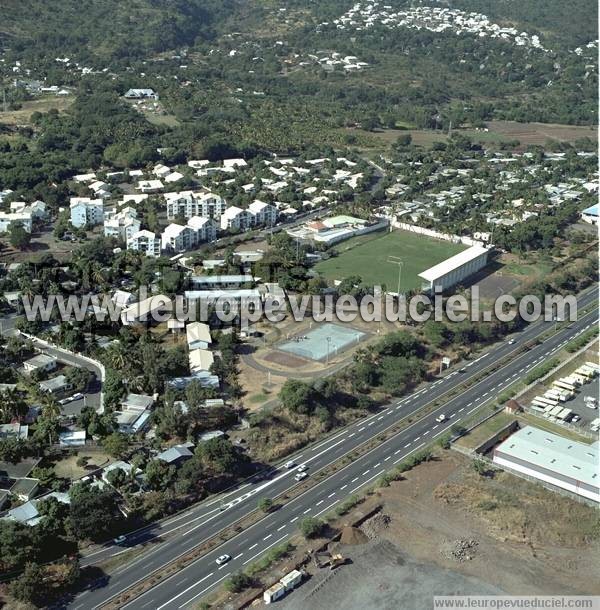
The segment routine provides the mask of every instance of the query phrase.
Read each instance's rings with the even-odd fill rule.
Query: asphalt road
[[[235,536],[124,607],[132,609],[179,609],[189,607],[215,588],[234,572],[245,568],[269,549],[284,542],[297,531],[298,521],[307,516],[319,517],[410,455],[488,402],[495,399],[503,390],[563,347],[566,342],[598,323],[598,313],[597,307],[572,324],[562,326],[557,334],[526,351],[521,352],[522,346],[552,328],[553,322],[540,322],[529,326],[522,332],[514,336],[515,342],[499,344],[466,365],[465,373],[452,372],[434,382],[425,385],[412,395],[392,403],[378,412],[339,431],[327,439],[294,455],[294,462],[307,464],[310,475],[331,464],[399,421],[459,385],[478,375],[491,364],[514,353],[514,358],[459,395],[327,478],[321,481],[281,508]],[[254,510],[260,497],[274,498],[298,484],[294,480],[295,471],[281,466],[265,478],[248,481],[228,494],[194,507],[183,514],[130,535],[124,549],[110,545],[89,553],[82,563],[88,565],[118,554],[131,547],[158,537],[163,541],[153,545],[133,561],[113,572],[103,587],[83,592],[70,604],[73,609],[95,608],[147,576],[154,570],[184,554]],[[579,298],[579,308],[597,301],[596,291],[592,290]],[[215,564],[216,557],[225,553],[231,555],[233,560],[221,567]],[[442,413],[448,418],[442,424],[435,419]]]

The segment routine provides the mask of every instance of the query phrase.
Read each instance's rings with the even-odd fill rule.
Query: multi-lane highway
[[[339,431],[327,439],[293,456],[296,463],[306,463],[310,475],[334,463],[405,418],[464,383],[481,376],[483,371],[499,361],[506,362],[439,407],[406,426],[403,430],[312,486],[277,510],[236,535],[190,565],[123,607],[131,609],[177,609],[190,607],[234,572],[245,568],[267,550],[284,542],[297,531],[299,521],[306,516],[318,517],[334,509],[336,505],[413,453],[446,432],[453,425],[470,416],[485,403],[496,398],[508,386],[563,347],[567,341],[598,324],[598,313],[596,305],[593,310],[579,318],[577,322],[560,327],[556,334],[524,351],[522,347],[553,328],[553,322],[537,322],[514,337],[514,343],[505,342],[494,347],[466,365],[464,372],[452,372],[434,382],[425,385],[412,395],[387,405],[378,412]],[[130,535],[127,545],[134,546],[159,536],[163,541],[154,545],[131,562],[114,572],[104,587],[84,592],[76,597],[71,606],[76,609],[97,607],[148,576],[153,571],[184,554],[253,511],[260,497],[275,498],[299,484],[294,481],[295,471],[281,466],[266,478],[251,480],[218,499],[211,500],[165,522]],[[89,564],[127,550],[109,545],[88,555],[82,563]],[[579,297],[579,309],[596,302],[597,297],[595,289]],[[225,553],[231,555],[233,560],[223,566],[216,566],[215,557]],[[443,422],[435,421],[442,412],[448,418]]]

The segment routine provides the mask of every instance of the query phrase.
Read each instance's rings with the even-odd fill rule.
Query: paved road
[[[300,452],[294,461],[306,464],[311,475],[339,459],[394,424],[453,388],[478,375],[490,364],[512,354],[513,358],[505,365],[425,417],[413,423],[400,433],[312,487],[274,513],[270,514],[129,604],[125,608],[162,610],[188,607],[216,587],[232,573],[245,567],[270,548],[282,543],[297,531],[298,521],[307,515],[317,517],[331,510],[339,503],[410,455],[491,400],[535,366],[548,359],[569,340],[597,324],[598,315],[596,307],[577,322],[562,327],[556,335],[520,354],[523,346],[551,328],[553,323],[541,322],[531,325],[515,337],[515,344],[501,343],[468,364],[464,373],[454,372],[424,386],[412,395],[387,406],[379,412],[349,426],[323,441]],[[192,549],[253,510],[261,496],[274,498],[295,486],[294,471],[281,466],[261,480],[250,480],[221,499],[213,499],[159,525],[130,536],[127,544],[133,546],[160,536],[164,541],[155,545],[132,562],[113,573],[104,587],[82,593],[71,603],[74,609],[95,608],[161,566]],[[85,558],[84,565],[125,551],[110,545]],[[597,293],[593,290],[580,297],[580,307],[595,302]],[[231,554],[232,561],[219,568],[215,563],[216,556],[224,553]],[[448,419],[441,423],[435,420],[443,412]]]

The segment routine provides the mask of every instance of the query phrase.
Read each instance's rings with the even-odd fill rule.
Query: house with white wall
[[[116,207],[105,214],[104,225],[104,235],[107,237],[112,237],[126,241],[135,233],[139,232],[141,227],[141,223],[137,216],[137,211],[131,207],[127,207],[117,212]]]

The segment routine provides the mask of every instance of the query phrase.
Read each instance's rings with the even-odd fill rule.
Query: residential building
[[[137,190],[141,191],[141,193],[153,193],[162,190],[164,186],[161,180],[155,179],[145,180],[140,181],[136,187]]]
[[[147,256],[156,257],[160,256],[161,250],[161,239],[153,232],[146,230],[141,230],[132,234],[127,240],[127,250],[139,251],[140,252]]]
[[[130,393],[121,404],[121,410],[115,412],[116,420],[120,432],[127,434],[134,434],[143,431],[149,423],[151,412],[151,408],[154,402],[154,398],[152,396]]]
[[[168,193],[164,195],[167,203],[167,219],[173,219],[181,217],[189,219],[195,216],[199,216],[209,218],[220,218],[227,207],[225,200],[218,195],[209,192],[203,193],[195,193],[191,191],[184,191],[177,193]]]
[[[125,98],[130,99],[149,99],[158,100],[159,98],[158,94],[154,90],[150,88],[132,88],[127,91],[124,95]]]
[[[276,223],[278,212],[276,207],[256,199],[249,205],[248,209],[254,216],[254,223],[257,225],[272,226]]]
[[[0,212],[0,233],[8,232],[13,224],[20,224],[27,232],[31,232],[32,228],[32,217],[31,212],[23,211],[21,212]]]
[[[591,224],[598,225],[598,210],[599,206],[600,205],[596,204],[582,211],[581,217],[583,221]]]
[[[195,243],[198,244],[202,242],[211,242],[216,240],[218,225],[216,221],[209,217],[193,216],[188,220],[187,225],[189,227],[195,232]]]
[[[37,525],[43,517],[38,510],[39,503],[52,497],[64,504],[70,504],[70,498],[68,493],[58,492],[53,492],[32,500],[30,500],[19,506],[9,510],[4,518],[8,520],[16,521],[29,526]]]
[[[72,387],[70,383],[69,384],[65,375],[59,375],[57,376],[39,383],[39,388],[41,392],[46,393],[55,394],[59,394],[68,390]]]
[[[190,227],[172,223],[166,227],[161,236],[162,246],[163,249],[176,253],[184,252],[192,248],[196,242],[196,232]]]
[[[211,351],[204,349],[194,349],[189,352],[189,362],[190,372],[194,375],[201,373],[208,373],[214,361],[214,357]]]
[[[55,370],[57,367],[57,360],[55,357],[44,354],[39,354],[24,362],[23,366],[26,373],[31,373],[35,371],[40,371],[49,372]]]
[[[78,447],[85,446],[86,440],[86,430],[70,430],[68,431],[59,433],[59,442],[60,446],[71,447]]]
[[[92,226],[102,223],[104,218],[103,203],[102,199],[92,199],[85,197],[71,197],[70,204],[71,224],[78,228],[88,225]]]
[[[162,314],[172,311],[172,301],[168,296],[159,294],[148,298],[142,301],[134,303],[122,310],[121,315],[121,321],[123,325],[134,325],[141,324],[152,321],[153,315],[162,316]]]
[[[185,444],[175,445],[157,455],[156,459],[166,462],[168,464],[177,466],[194,455],[191,449],[194,445],[191,443],[187,443]]]
[[[250,211],[242,209],[236,206],[229,206],[222,215],[220,220],[222,230],[238,230],[243,231],[249,229],[254,223],[254,215]]]
[[[126,242],[132,235],[140,231],[141,223],[137,216],[137,211],[131,207],[127,207],[119,211],[115,208],[106,213],[104,221],[104,235],[107,237],[113,237]]]
[[[194,322],[186,325],[186,335],[188,347],[190,351],[197,349],[205,350],[209,348],[212,342],[212,339],[209,325],[201,322]]]

